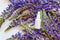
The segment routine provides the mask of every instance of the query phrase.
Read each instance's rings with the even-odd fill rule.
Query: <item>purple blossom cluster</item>
[[[41,21],[41,27],[43,27],[41,29],[32,29],[32,28],[28,28],[28,26],[26,26],[26,29],[22,31],[25,32],[22,36],[21,33],[18,32],[17,34],[14,35],[12,35],[12,38],[11,38],[12,40],[43,40],[44,39],[44,40],[60,40],[60,12],[59,12],[60,10],[59,10],[60,9],[60,1],[59,0],[9,0],[11,3],[10,5],[8,5],[10,7],[5,10],[4,10],[2,17],[4,20],[9,19],[9,20],[13,20],[12,23],[10,25],[6,30],[10,29],[10,28],[20,25],[21,23],[25,23],[25,26],[26,24],[33,23],[34,22],[35,23],[35,19],[36,19],[37,14],[39,11],[42,11],[41,15],[42,14],[42,19],[41,19],[42,21]],[[31,19],[30,21],[29,19]],[[27,30],[29,30],[27,31]],[[29,20],[29,21],[28,20]],[[40,26],[39,27],[40,27]],[[10,39],[9,40],[10,40]]]
[[[45,1],[45,0],[41,1],[40,0],[35,0],[33,1],[33,0],[26,0],[24,1],[24,0],[10,0],[11,3],[11,2],[14,8],[13,8],[13,10],[16,10],[16,13],[15,14],[16,14],[16,16],[14,15],[15,17],[12,17],[20,20],[20,21],[25,22],[25,21],[28,21],[29,18],[34,19],[32,21],[35,21],[36,18],[37,12],[39,12],[40,10],[45,10],[46,11],[46,13],[48,15],[48,10],[50,12],[51,15],[53,14],[50,12],[52,9],[56,9],[57,12],[60,7],[59,3],[60,4],[59,1],[49,0],[49,1],[48,0]],[[26,14],[30,16],[27,16],[25,15],[22,17],[21,20],[19,18],[17,18],[18,15],[23,15],[23,13],[25,10],[30,10],[30,13],[32,15]],[[11,13],[7,16],[8,19],[8,17]],[[16,25],[18,24],[16,23]],[[14,20],[17,21],[17,20]],[[19,13],[17,14],[17,13]],[[13,22],[14,23],[14,21]],[[47,1],[47,2],[46,1]],[[20,10],[20,11],[19,10]],[[12,11],[13,12],[13,11]],[[19,12],[18,11],[19,11]],[[26,18],[25,18],[26,17]],[[57,21],[57,20],[56,20]],[[35,23],[35,22],[34,22]],[[15,25],[14,25],[15,26]]]

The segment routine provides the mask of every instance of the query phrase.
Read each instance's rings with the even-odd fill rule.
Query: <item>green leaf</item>
[[[42,20],[43,11],[41,9],[40,14],[40,19]]]
[[[4,22],[3,18],[0,18],[0,28],[2,24]]]

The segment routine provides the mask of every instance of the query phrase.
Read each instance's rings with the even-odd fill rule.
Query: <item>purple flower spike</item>
[[[11,24],[8,28],[7,30],[10,29],[10,28],[15,27],[21,24],[21,23],[24,24],[24,23],[27,23],[25,24],[26,29],[24,27],[25,33],[22,36],[20,32],[16,33],[15,35],[12,35],[12,38],[17,40],[40,40],[42,37],[44,40],[57,40],[60,39],[60,34],[59,33],[60,32],[60,29],[59,28],[60,28],[60,15],[58,11],[58,9],[60,11],[59,9],[60,9],[60,3],[57,3],[58,0],[9,0],[11,3],[10,5],[8,5],[10,7],[5,10],[4,10],[2,17],[5,17],[3,19],[8,19],[10,21],[9,18],[12,19],[13,22]],[[35,20],[37,16],[37,13],[42,10],[42,12],[40,13],[42,15],[41,24],[42,24],[41,26],[38,27],[42,27],[42,30],[41,29],[39,29],[36,31],[36,28],[31,28],[29,27],[29,29],[28,29],[28,26],[26,26],[26,24],[32,24],[34,26],[35,23]],[[54,11],[53,9],[56,9],[57,11]],[[25,10],[28,10],[28,11],[25,11]],[[29,20],[31,18],[31,20]],[[27,31],[30,30],[30,31]],[[6,13],[4,14],[4,13]],[[47,14],[45,15],[45,14]],[[20,18],[18,19],[18,18]],[[26,12],[26,13],[25,12]],[[11,15],[12,15],[12,16]],[[11,16],[11,17],[10,16]],[[33,23],[33,24],[32,23]],[[23,25],[22,25],[23,26]],[[30,25],[31,26],[31,25]]]
[[[54,31],[58,38],[60,38],[60,34],[58,32]]]
[[[21,36],[21,34],[22,33],[18,32],[18,36]]]

